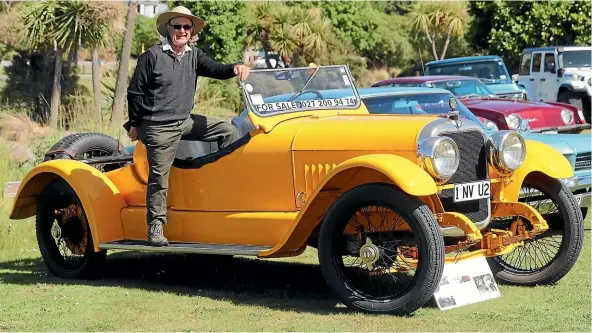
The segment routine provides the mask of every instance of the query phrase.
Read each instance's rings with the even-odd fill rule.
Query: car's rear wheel
[[[106,251],[95,252],[89,223],[83,207],[76,193],[66,181],[59,179],[47,185],[39,197],[37,205],[36,228],[37,239],[41,254],[50,272],[57,277],[71,278],[88,277],[94,275],[106,256]]]
[[[76,133],[66,136],[53,145],[45,155],[44,161],[59,159],[74,159],[78,160],[123,155],[128,154],[118,140],[102,133]],[[124,163],[110,163],[108,164],[92,164],[98,169],[104,172],[110,171],[122,167]]]
[[[426,205],[389,184],[365,184],[352,189],[340,196],[328,211],[321,225],[318,242],[319,258],[322,271],[329,286],[342,302],[351,309],[371,313],[409,314],[423,305],[431,298],[439,283],[444,268],[444,249],[443,238],[436,220]]]
[[[522,189],[526,194],[519,200],[534,207],[549,224],[549,230],[531,240],[524,241],[524,245],[516,248],[504,255],[488,258],[491,268],[500,282],[510,284],[530,286],[552,284],[558,281],[566,275],[577,261],[583,245],[583,220],[580,207],[572,193],[558,180],[548,181],[532,181],[523,183]]]

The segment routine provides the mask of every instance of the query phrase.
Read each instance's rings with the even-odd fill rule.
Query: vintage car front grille
[[[455,141],[458,147],[460,158],[459,165],[456,172],[445,184],[454,184],[471,182],[481,180],[489,179],[486,151],[486,142],[482,132],[474,130],[468,131],[449,133],[443,133],[439,135],[448,137]],[[489,199],[483,199],[456,203],[453,201],[454,189],[447,189],[442,191],[439,196],[445,210],[453,212],[463,213],[474,222],[481,222],[488,218],[490,211],[490,206]]]
[[[576,156],[575,167],[575,171],[585,170],[590,169],[592,157],[592,153],[588,152],[588,153],[577,154]]]

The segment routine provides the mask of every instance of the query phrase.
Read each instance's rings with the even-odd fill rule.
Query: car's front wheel
[[[89,223],[83,207],[76,193],[66,181],[59,179],[47,185],[39,197],[37,205],[36,228],[37,239],[41,254],[50,272],[57,277],[71,278],[88,277],[96,273],[97,269],[106,257],[106,251],[95,252]]]
[[[532,180],[523,184],[522,189],[525,195],[519,200],[534,207],[549,224],[549,229],[533,239],[524,241],[524,245],[516,248],[504,255],[488,258],[491,268],[500,282],[510,284],[530,286],[552,284],[558,281],[568,273],[577,260],[583,245],[583,220],[580,207],[572,193],[558,180],[548,181],[538,181]]]
[[[329,209],[321,225],[318,242],[319,258],[322,271],[329,286],[342,302],[351,309],[371,313],[409,314],[425,304],[432,296],[440,281],[444,266],[444,246],[441,231],[431,211],[418,199],[411,197],[394,186],[387,184],[366,184],[354,188],[341,195]]]

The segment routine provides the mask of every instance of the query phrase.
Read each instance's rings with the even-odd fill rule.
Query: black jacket
[[[228,79],[234,77],[234,64],[222,64],[213,60],[197,47],[191,45],[191,51],[187,51],[180,60],[171,53],[162,50],[162,44],[159,43],[146,51],[139,57],[135,71],[128,88],[127,93],[129,116],[131,126],[137,127],[141,120],[164,121],[185,119],[193,108],[198,76],[203,76],[218,79]]]

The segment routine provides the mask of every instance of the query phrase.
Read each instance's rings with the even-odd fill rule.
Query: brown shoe
[[[153,222],[153,223],[149,225],[148,245],[151,246],[156,246],[158,247],[163,246],[167,246],[169,245],[168,240],[164,237],[163,232],[163,227],[161,222]]]

